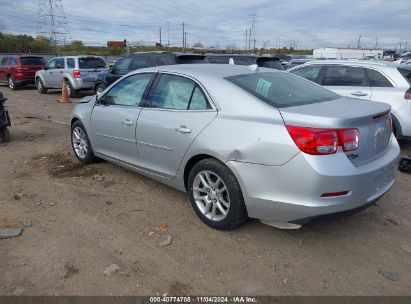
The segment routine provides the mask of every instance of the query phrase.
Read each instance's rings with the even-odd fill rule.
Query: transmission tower
[[[42,35],[50,39],[51,43],[54,45],[65,45],[69,43],[71,39],[70,31],[67,20],[64,10],[63,5],[61,0],[39,0],[38,5],[37,34]]]

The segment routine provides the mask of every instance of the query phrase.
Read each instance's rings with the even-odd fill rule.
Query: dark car
[[[207,56],[208,61],[213,64],[229,64],[231,59],[234,65],[251,65],[256,64],[260,67],[270,68],[272,69],[283,70],[283,69],[278,59],[273,57],[268,56],[248,55],[243,55],[221,54],[215,54]]]
[[[44,67],[45,63],[44,59],[40,56],[22,55],[7,55],[1,58],[0,65],[0,82],[4,83],[8,83],[10,89],[13,90],[17,89],[20,86],[30,84],[34,84],[35,74],[38,70],[40,70]]]
[[[158,66],[179,64],[196,63],[205,63],[207,62],[204,55],[188,53],[155,52],[142,52],[132,54],[124,58],[112,67],[109,72],[102,72],[98,74],[95,86],[96,93],[101,93],[111,84],[124,75],[132,71],[143,68]]]

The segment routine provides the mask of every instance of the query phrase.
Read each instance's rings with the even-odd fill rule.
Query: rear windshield
[[[185,55],[181,56],[176,56],[177,64],[185,64],[204,63],[208,63],[208,60],[205,59],[205,56],[196,56],[188,55]]]
[[[21,65],[45,65],[45,62],[43,58],[39,57],[21,57],[20,59]]]
[[[207,57],[208,61],[213,64],[228,64],[229,62],[229,57],[225,57],[221,56],[222,57]]]
[[[307,80],[288,73],[280,72],[260,72],[227,77],[226,79],[266,103],[277,108],[281,108],[315,103],[338,99],[340,96]]]
[[[411,84],[411,67],[398,67],[398,70],[407,81]]]
[[[79,64],[79,68],[82,69],[100,68],[104,68],[106,67],[106,63],[102,58],[96,57],[82,57],[78,59]]]

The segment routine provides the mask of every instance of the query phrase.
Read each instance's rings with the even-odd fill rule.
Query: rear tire
[[[46,94],[47,93],[47,89],[44,85],[43,80],[42,82],[41,78],[37,78],[36,81],[36,87],[38,92],[42,94]]]
[[[11,138],[10,132],[7,127],[3,128],[0,128],[0,142],[8,142],[12,139]]]
[[[71,129],[71,142],[74,154],[81,163],[86,164],[90,164],[96,162],[97,160],[96,156],[95,156],[89,139],[86,131],[84,127],[79,120],[72,124]]]
[[[248,217],[240,185],[232,172],[222,163],[212,158],[208,158],[197,163],[191,170],[188,179],[188,192],[191,203],[198,217],[206,224],[214,229],[225,230],[230,230],[240,225],[246,221]]]
[[[78,92],[74,89],[69,80],[66,79],[66,87],[68,94],[69,97],[72,98],[76,97],[77,93]]]
[[[16,84],[12,75],[9,75],[8,78],[8,85],[9,87],[12,91],[17,90],[17,84]]]

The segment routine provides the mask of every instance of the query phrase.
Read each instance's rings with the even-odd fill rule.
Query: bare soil
[[[399,172],[397,182],[392,190],[374,206],[352,216],[324,223],[312,224],[295,231],[278,230],[252,219],[238,229],[228,232],[216,231],[205,226],[195,215],[185,194],[105,161],[84,167],[75,158],[71,150],[69,126],[60,122],[67,122],[73,104],[58,104],[59,91],[41,95],[31,87],[12,92],[4,86],[0,87],[7,97],[13,125],[10,129],[12,137],[11,143],[0,144],[0,228],[11,227],[24,228],[22,236],[0,240],[0,295],[147,295],[164,294],[185,295],[189,294],[208,295],[411,295],[411,175]],[[54,122],[24,118],[29,115],[49,115]],[[115,263],[120,269],[110,275],[104,274],[104,269]],[[411,142],[401,142],[403,154],[411,154]],[[386,278],[387,270],[399,276],[397,281]],[[171,244],[163,245],[168,236],[172,236]],[[95,181],[94,175],[104,176],[102,181]]]

